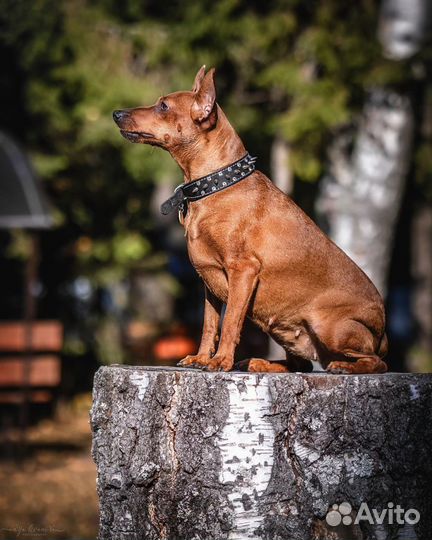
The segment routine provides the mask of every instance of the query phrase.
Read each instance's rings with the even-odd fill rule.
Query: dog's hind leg
[[[325,354],[320,359],[327,371],[333,373],[351,373],[355,374],[374,373],[383,373],[387,371],[387,365],[379,356],[383,348],[381,345],[383,337],[378,337],[366,326],[362,322],[354,320],[348,320],[330,327],[329,325],[327,334],[321,330],[318,334],[319,339],[324,346],[326,350]]]
[[[326,371],[332,373],[341,373],[362,374],[385,373],[387,370],[387,366],[385,362],[375,355],[374,357],[369,357],[353,359],[353,361],[332,361],[327,367]]]

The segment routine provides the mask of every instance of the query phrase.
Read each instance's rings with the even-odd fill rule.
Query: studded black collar
[[[224,168],[186,184],[182,184],[176,188],[174,195],[161,205],[161,213],[166,215],[175,209],[184,206],[189,201],[195,201],[203,198],[223,190],[235,184],[244,179],[253,173],[255,169],[255,163],[256,157],[252,157],[248,153],[238,161]]]

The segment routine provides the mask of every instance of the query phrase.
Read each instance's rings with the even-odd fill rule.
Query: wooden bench
[[[34,321],[29,328],[21,321],[0,322],[0,403],[7,404],[19,404],[26,400],[33,403],[45,403],[52,400],[54,389],[59,386],[61,379],[61,361],[58,354],[62,348],[63,338],[63,327],[59,321]]]

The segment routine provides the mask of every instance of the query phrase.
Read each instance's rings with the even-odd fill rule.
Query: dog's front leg
[[[203,367],[208,365],[212,357],[216,351],[216,347],[219,337],[219,326],[222,302],[213,295],[206,285],[205,290],[205,297],[204,320],[201,341],[197,355],[189,355],[177,364],[184,367],[193,366]]]
[[[257,285],[259,269],[260,267],[258,261],[238,261],[228,267],[228,298],[226,310],[223,322],[221,340],[216,354],[207,365],[207,369],[214,371],[228,371],[232,368],[234,361],[234,353],[239,340],[244,321],[252,296]]]

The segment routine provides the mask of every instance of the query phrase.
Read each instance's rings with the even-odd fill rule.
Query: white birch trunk
[[[392,92],[383,90],[375,90],[370,95],[365,107],[351,155],[347,152],[350,141],[341,137],[336,142],[330,152],[331,172],[323,179],[320,195],[317,202],[317,211],[325,220],[329,235],[366,273],[381,293],[385,296],[387,274],[390,261],[394,228],[404,190],[406,173],[409,165],[413,133],[413,113],[408,99]]]
[[[405,176],[408,169],[413,135],[413,114],[407,98],[383,89],[373,91],[366,105],[355,143],[354,152],[350,158],[346,152],[338,152],[338,140],[330,157],[332,170],[325,180],[317,204],[318,211],[327,222],[329,236],[368,274],[383,296],[386,292],[386,281],[392,244],[393,231],[405,185]],[[395,60],[403,60],[411,57],[420,50],[430,27],[432,8],[429,0],[382,0],[378,34],[383,50],[383,55]]]
[[[395,60],[403,60],[409,58],[418,52],[421,48],[426,37],[429,27],[429,18],[431,14],[431,9],[430,0],[383,0],[381,7],[381,12],[379,22],[378,36],[382,46],[384,56],[388,57]]]

